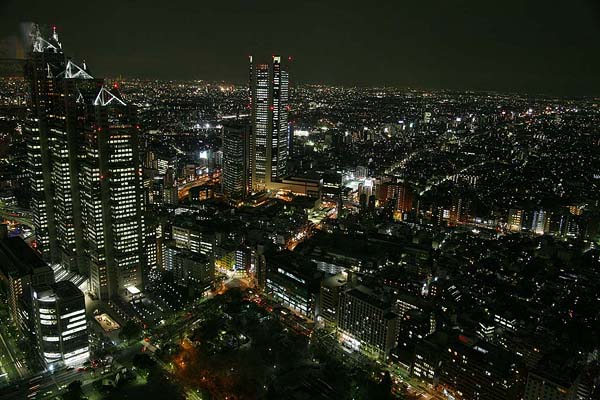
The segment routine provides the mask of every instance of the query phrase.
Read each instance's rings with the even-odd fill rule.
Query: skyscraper
[[[278,181],[287,175],[288,152],[289,148],[288,119],[289,76],[287,71],[282,65],[280,56],[273,56],[270,64],[253,64],[253,58],[250,56],[250,80],[251,102],[252,136],[250,150],[250,175],[252,190],[255,191],[269,189],[271,182]]]
[[[84,233],[90,258],[90,280],[92,292],[102,300],[127,295],[143,289],[144,242],[143,192],[135,109],[126,104],[115,88],[109,89],[102,87],[87,111],[84,149],[85,155],[82,167],[82,193],[84,224]]]
[[[102,80],[93,78],[86,70],[85,63],[80,67],[70,60],[66,61],[55,27],[52,36],[48,41],[41,38],[40,32],[36,28],[33,33],[33,49],[26,68],[26,76],[30,82],[31,100],[29,107],[29,114],[25,129],[28,140],[28,154],[32,196],[31,205],[36,233],[37,245],[45,260],[62,265],[68,270],[87,275],[89,269],[85,254],[82,231],[79,178],[79,162],[81,157],[82,133],[82,109],[86,99],[92,96],[102,86]]]
[[[50,130],[48,122],[52,100],[60,97],[60,92],[54,83],[54,76],[65,70],[65,58],[55,30],[50,40],[44,40],[35,25],[31,33],[33,43],[33,47],[25,68],[25,75],[29,82],[30,95],[26,122],[23,127],[27,140],[28,171],[30,176],[31,199],[30,203],[36,236],[36,246],[46,261],[58,261],[58,254],[56,228],[54,222],[54,215],[50,152]]]
[[[61,264],[64,268],[91,277],[91,289],[101,300],[127,294],[126,288],[142,289],[144,245],[143,195],[141,189],[141,176],[136,117],[136,111],[122,99],[117,88],[106,88],[103,79],[92,78],[84,62],[81,67],[70,60],[66,61],[55,28],[51,40],[43,40],[36,28],[33,33],[33,47],[26,71],[31,89],[31,99],[26,127],[32,194],[32,207],[38,249],[47,261]]]
[[[63,96],[54,100],[48,118],[49,136],[51,140],[49,146],[54,216],[58,249],[58,262],[68,270],[88,274],[89,268],[84,249],[80,194],[80,170],[79,166],[83,141],[82,133],[84,126],[82,118],[86,105],[100,88],[103,80],[93,78],[86,71],[69,60],[66,65],[64,70],[55,77],[54,84]]]
[[[243,199],[249,192],[249,175],[250,125],[245,121],[236,121],[234,122],[229,122],[223,126],[223,167],[222,176],[223,192],[229,199],[239,200]]]

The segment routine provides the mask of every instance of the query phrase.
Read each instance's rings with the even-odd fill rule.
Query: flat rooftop
[[[67,281],[62,281],[56,282],[53,286],[55,293],[58,298],[68,298],[80,296],[83,297],[83,293],[75,284],[70,281],[66,280]]]
[[[15,275],[22,276],[30,274],[36,269],[41,268],[50,268],[33,249],[29,247],[25,241],[19,237],[14,237],[0,240],[0,270],[7,275]]]
[[[104,331],[108,333],[109,332],[120,329],[120,325],[115,321],[114,321],[108,314],[104,313],[103,314],[97,315],[93,318],[97,321]]]

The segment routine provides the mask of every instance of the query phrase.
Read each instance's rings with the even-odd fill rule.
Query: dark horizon
[[[125,4],[112,0],[105,1],[98,11],[102,18],[92,18],[73,2],[48,3],[39,1],[6,0],[0,7],[0,38],[4,43],[4,53],[10,57],[18,55],[14,43],[21,21],[32,21],[49,26],[56,25],[66,53],[75,60],[86,60],[92,71],[104,76],[125,76],[145,79],[244,82],[247,74],[245,63],[249,54],[280,54],[293,56],[292,81],[299,83],[351,86],[414,88],[425,90],[464,90],[574,97],[592,97],[600,95],[600,5],[592,0],[578,0],[550,8],[539,0],[530,1],[525,4],[512,0],[503,3],[503,7],[467,0],[451,3],[433,0],[403,5],[386,2],[376,9],[355,1],[277,5],[270,1],[260,2],[230,0],[216,4],[188,4],[182,0],[175,0],[163,7],[152,7],[139,3]]]

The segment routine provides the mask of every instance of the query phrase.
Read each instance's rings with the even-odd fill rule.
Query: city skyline
[[[595,72],[600,65],[600,50],[597,38],[600,33],[599,5],[591,0],[578,0],[565,7],[543,7],[543,1],[522,3],[514,1],[498,7],[468,0],[457,4],[434,1],[421,5],[384,3],[376,10],[351,2],[344,5],[333,2],[277,7],[267,2],[259,4],[232,1],[216,4],[191,5],[176,1],[162,14],[159,8],[140,8],[133,4],[105,4],[112,11],[108,22],[114,29],[95,29],[95,21],[83,23],[71,3],[47,5],[41,2],[7,2],[0,30],[0,38],[4,38],[6,58],[14,58],[16,37],[21,36],[19,23],[33,19],[50,27],[56,25],[71,49],[75,60],[87,59],[102,76],[119,76],[164,79],[200,79],[218,81],[246,82],[245,75],[237,67],[239,61],[251,54],[258,56],[276,53],[292,55],[295,82],[339,85],[415,87],[421,89],[475,90],[570,96],[597,96],[600,92],[600,80]],[[268,17],[281,22],[281,34],[271,35],[261,27],[266,25]],[[96,54],[86,54],[85,48],[88,44],[97,48]],[[88,35],[72,35],[83,29],[88,30]],[[324,62],[318,70],[310,67],[319,61]],[[131,40],[120,41],[121,34],[127,35]],[[375,73],[361,74],[370,69]]]
[[[161,9],[128,2],[111,8],[113,0],[105,0],[83,29],[23,24],[26,47],[12,49],[24,59],[1,58],[11,41],[0,43],[0,399],[5,400],[93,400],[97,399],[250,400],[599,400],[600,396],[600,103],[596,97],[568,97],[471,90],[468,82],[480,81],[529,87],[550,82],[556,91],[593,88],[597,78],[584,74],[597,61],[585,54],[590,46],[573,40],[596,29],[582,20],[555,30],[545,16],[565,17],[596,9],[584,0],[564,8],[532,7],[534,3],[473,6],[470,1],[397,5],[313,3],[297,4],[228,0],[207,6],[175,0]],[[157,70],[178,77],[191,67],[199,74],[241,75],[240,83],[203,79],[149,79],[121,77],[120,70],[140,77]],[[400,75],[407,79],[448,81],[458,89],[422,90],[370,85]],[[79,10],[41,3],[26,16],[33,20],[72,20]],[[410,32],[427,21],[441,22],[409,44],[397,32]],[[298,84],[317,73],[352,85]],[[213,33],[202,38],[211,50],[200,53],[188,41],[199,32]],[[167,21],[146,35],[153,13],[161,12]],[[261,44],[239,61],[239,49],[258,38]],[[199,9],[219,14],[220,19],[207,14],[194,26]],[[174,33],[191,35],[165,48]],[[351,60],[339,55],[351,48],[359,54]],[[432,55],[445,61],[428,70]],[[12,0],[9,9],[16,14],[25,12]],[[339,45],[340,33],[349,46]]]

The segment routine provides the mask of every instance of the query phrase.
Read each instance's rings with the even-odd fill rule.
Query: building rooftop
[[[267,263],[269,270],[278,269],[282,269],[290,272],[297,276],[306,280],[307,281],[312,281],[320,277],[321,273],[317,269],[316,264],[308,259],[294,252],[286,250],[268,258]]]
[[[359,287],[348,290],[346,294],[353,297],[365,302],[378,308],[383,310],[387,310],[391,307],[390,303],[383,300],[379,297],[375,295],[367,288],[363,286],[359,286]]]
[[[436,347],[443,354],[451,348],[455,351],[468,356],[472,360],[476,360],[481,363],[495,366],[496,371],[500,371],[503,373],[508,373],[518,360],[516,356],[509,352],[499,347],[484,341],[470,338],[456,332],[451,332],[437,331],[425,339],[426,342]]]
[[[61,299],[69,299],[80,296],[83,297],[83,293],[73,282],[66,280],[64,281],[59,281],[52,285],[42,285],[35,287],[35,291],[39,299],[46,299],[42,301],[53,301]]]
[[[322,281],[322,286],[332,288],[336,287],[340,287],[346,284],[348,282],[347,281],[346,277],[342,274],[338,274],[327,278]]]
[[[30,274],[35,270],[41,268],[50,268],[33,249],[28,246],[24,240],[19,237],[14,237],[0,240],[0,269],[4,274],[22,276]]]
[[[58,299],[59,298],[69,298],[79,296],[83,296],[82,292],[73,282],[66,280],[68,281],[64,281],[56,282],[53,286],[54,291]]]

